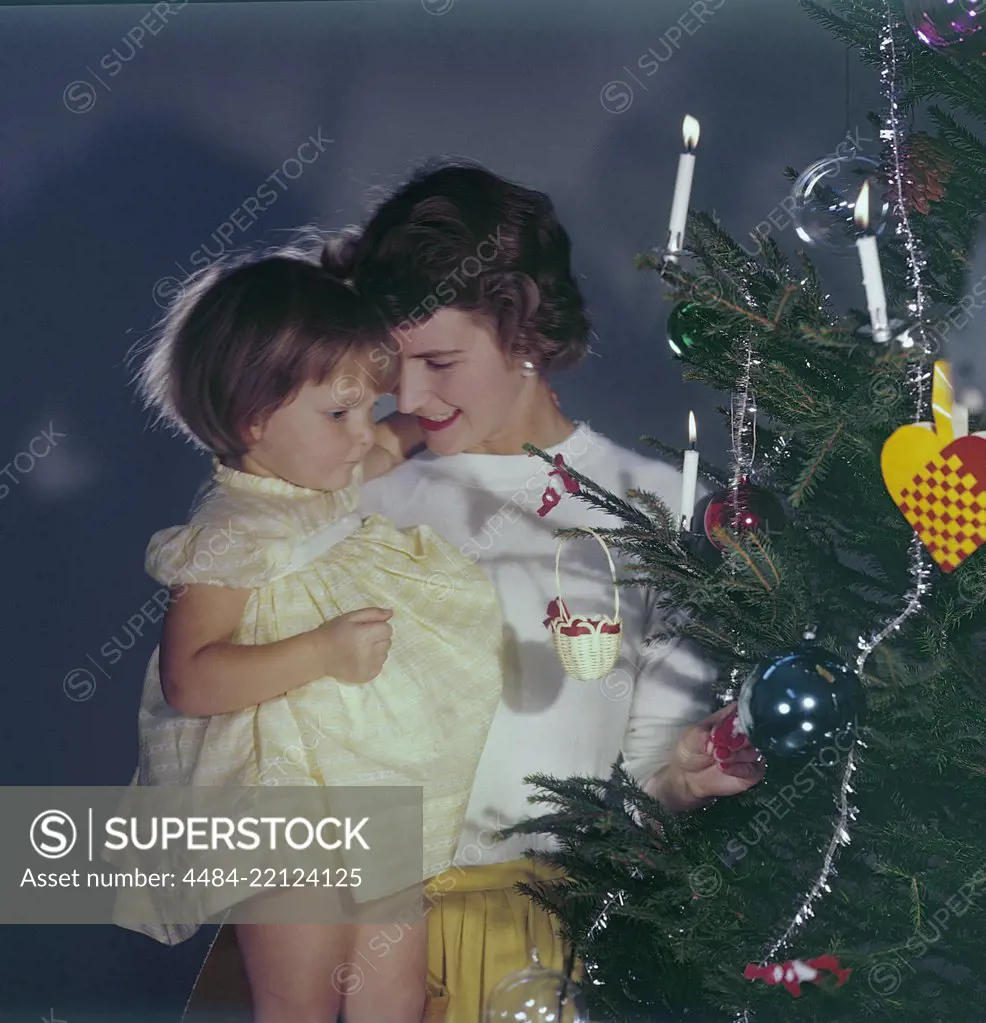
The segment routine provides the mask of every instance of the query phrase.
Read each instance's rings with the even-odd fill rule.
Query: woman
[[[398,410],[419,416],[429,450],[364,488],[364,513],[382,511],[399,524],[427,523],[486,571],[496,585],[504,611],[508,656],[506,686],[483,750],[456,858],[429,886],[430,971],[434,996],[426,1019],[468,1023],[482,1021],[488,992],[503,976],[528,964],[532,945],[544,966],[560,968],[565,954],[549,918],[513,888],[533,870],[523,851],[548,842],[545,836],[518,836],[499,843],[497,831],[543,810],[527,802],[526,774],[605,776],[622,753],[625,768],[672,813],[746,790],[764,775],[756,753],[747,746],[722,765],[708,752],[709,733],[729,709],[708,716],[710,667],[683,642],[646,648],[643,641],[657,621],[644,590],[621,589],[624,646],[618,666],[599,682],[579,682],[565,675],[542,624],[549,601],[556,597],[554,529],[576,526],[616,526],[622,523],[573,496],[567,465],[620,496],[632,487],[656,493],[672,505],[680,492],[680,473],[670,465],[626,450],[559,410],[547,375],[578,363],[588,348],[589,322],[570,262],[570,241],[546,195],[509,182],[473,165],[447,164],[417,174],[378,209],[360,235],[327,246],[322,262],[377,303],[395,328],[386,359],[399,359]],[[603,553],[592,539],[568,542],[562,557],[562,594],[571,610],[609,612],[614,590]],[[236,958],[228,936],[221,932],[195,1005],[207,1011],[206,992],[235,984]],[[528,441],[563,460],[556,470],[522,451]],[[433,581],[436,601],[453,591],[453,566]],[[382,378],[388,365],[364,367]],[[372,968],[375,951],[366,949],[363,957]]]

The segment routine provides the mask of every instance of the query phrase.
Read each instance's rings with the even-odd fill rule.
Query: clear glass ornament
[[[584,997],[579,986],[561,973],[543,968],[534,951],[529,965],[504,977],[489,993],[484,1023],[590,1023]]]
[[[920,41],[933,50],[961,60],[983,58],[986,54],[986,0],[905,0],[905,17]]]
[[[870,182],[867,230],[878,235],[884,231],[891,210],[885,184],[878,178],[879,163],[852,148],[845,156],[832,155],[815,162],[800,175],[792,188],[793,216],[796,233],[806,243],[831,252],[855,253],[855,241],[862,231],[855,223],[856,200],[865,181]]]

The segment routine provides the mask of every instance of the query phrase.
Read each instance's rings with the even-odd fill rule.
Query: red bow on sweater
[[[848,980],[853,970],[842,968],[836,955],[827,954],[806,960],[793,959],[781,964],[769,964],[765,966],[752,963],[745,968],[744,977],[749,980],[762,980],[770,986],[782,985],[794,997],[801,997],[801,982],[821,983],[820,976],[823,971],[831,972],[836,978],[836,987],[840,987]]]
[[[563,458],[560,453],[554,456],[553,463],[557,468],[548,473],[548,477],[558,475],[566,491],[571,494],[579,493],[580,489],[578,482],[565,470]],[[561,496],[550,484],[545,490],[542,499],[542,506],[538,510],[538,515],[544,517],[560,500]]]

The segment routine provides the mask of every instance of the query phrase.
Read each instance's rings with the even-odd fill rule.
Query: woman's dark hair
[[[214,264],[186,285],[162,320],[136,378],[145,406],[155,409],[158,418],[225,461],[236,460],[246,453],[245,433],[249,423],[262,420],[293,398],[305,382],[320,383],[328,378],[347,354],[356,355],[387,343],[387,327],[384,319],[345,282],[327,273],[309,253],[282,249],[275,255],[246,262]]]
[[[436,169],[424,166],[378,208],[361,232],[329,241],[322,254],[323,267],[337,275],[351,280],[358,291],[378,306],[394,328],[421,324],[444,306],[479,313],[492,320],[508,353],[529,355],[543,371],[574,366],[587,351],[590,325],[584,301],[571,268],[571,243],[548,196],[504,179],[477,165],[445,162]]]

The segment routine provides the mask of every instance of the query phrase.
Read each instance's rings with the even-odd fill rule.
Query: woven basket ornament
[[[610,568],[614,592],[614,611],[612,616],[593,614],[570,614],[561,594],[560,561],[562,549],[569,536],[559,540],[556,556],[556,591],[559,596],[548,605],[548,618],[543,623],[549,628],[557,655],[567,674],[580,681],[591,681],[605,677],[615,666],[620,656],[623,628],[619,613],[619,592],[616,583],[616,570],[606,542],[591,528],[585,527],[583,531],[593,535],[602,547]]]

